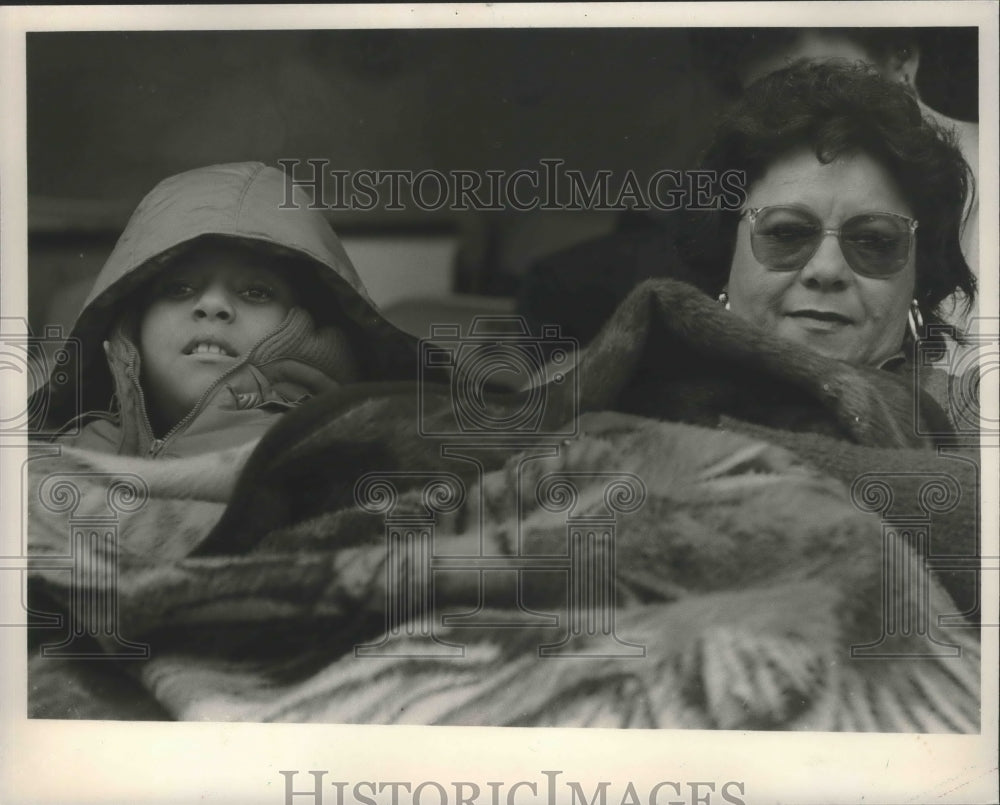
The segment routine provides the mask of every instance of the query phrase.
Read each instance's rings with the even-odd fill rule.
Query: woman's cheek
[[[746,265],[741,255],[737,254],[730,273],[728,288],[731,310],[741,317],[751,321],[758,320],[762,312],[761,300],[763,285],[759,280],[755,281],[754,272],[751,267]]]

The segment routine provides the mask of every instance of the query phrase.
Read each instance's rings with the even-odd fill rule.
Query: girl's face
[[[182,256],[153,283],[151,295],[140,324],[141,381],[150,412],[161,426],[173,425],[192,409],[212,382],[248,353],[256,343],[275,330],[295,304],[294,293],[289,283],[268,266],[274,262],[266,256],[220,244],[206,244]]]
[[[739,225],[727,288],[732,312],[783,338],[799,343],[825,355],[859,365],[879,365],[900,350],[915,286],[915,240],[901,269],[887,276],[863,276],[850,268],[837,237],[826,233],[814,255],[797,270],[773,270],[758,261],[751,248],[751,222],[745,214]],[[912,218],[914,213],[881,163],[863,153],[843,157],[824,165],[805,147],[776,160],[749,191],[746,208],[760,208],[778,205],[801,208],[812,213],[825,229],[837,229],[847,220],[867,212],[882,212]]]

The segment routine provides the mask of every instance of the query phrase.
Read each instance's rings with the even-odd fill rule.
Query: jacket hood
[[[296,268],[312,276],[301,277],[320,293],[329,290],[329,304],[343,314],[341,323],[351,339],[364,380],[415,380],[417,371],[417,340],[389,323],[372,302],[334,231],[320,212],[309,208],[311,200],[280,171],[259,162],[213,165],[183,173],[162,181],[138,205],[99,275],[68,337],[79,346],[70,352],[76,365],[60,366],[53,372],[81,378],[82,389],[51,382],[35,393],[46,398],[32,400],[30,408],[36,415],[35,427],[58,426],[84,411],[106,409],[114,390],[102,343],[123,311],[122,302],[154,276],[169,260],[207,236],[232,238],[282,256],[303,258],[293,262]],[[328,301],[310,299],[324,307]]]

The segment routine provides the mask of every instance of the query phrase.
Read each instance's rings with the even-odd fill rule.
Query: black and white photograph
[[[711,805],[771,802],[996,802],[999,562],[998,11],[994,3],[824,3],[299,6],[7,7],[2,13],[0,537],[0,801],[45,802]]]

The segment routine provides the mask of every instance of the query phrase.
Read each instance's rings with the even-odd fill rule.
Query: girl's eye
[[[250,301],[259,303],[268,302],[274,299],[275,294],[273,289],[266,285],[252,285],[243,292],[244,297]]]
[[[162,297],[173,299],[182,299],[194,292],[193,286],[187,282],[174,280],[165,282],[160,286],[158,294]]]

